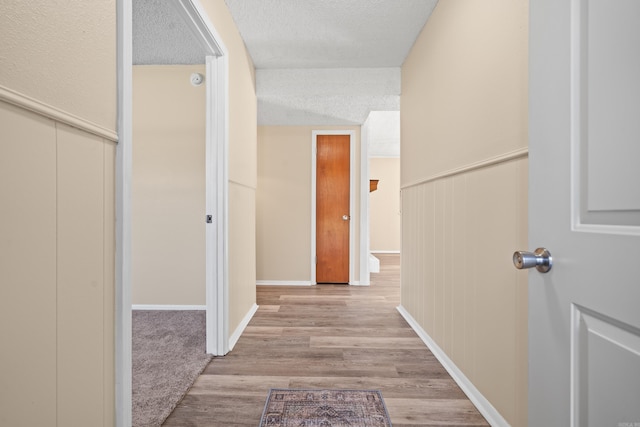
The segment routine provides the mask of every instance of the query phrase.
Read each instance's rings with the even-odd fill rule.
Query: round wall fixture
[[[190,77],[191,84],[195,86],[197,86],[201,85],[204,79],[202,74],[196,73],[192,73]]]

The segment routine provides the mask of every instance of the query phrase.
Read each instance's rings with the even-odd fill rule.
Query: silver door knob
[[[342,218],[342,220],[346,221],[350,219],[349,215],[343,215]]]
[[[552,266],[552,258],[550,252],[545,248],[537,248],[534,252],[522,251],[516,251],[513,255],[513,260],[514,266],[518,269],[526,269],[535,267],[539,272],[544,273],[548,272]]]

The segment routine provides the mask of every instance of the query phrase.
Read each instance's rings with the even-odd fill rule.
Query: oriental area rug
[[[271,389],[267,399],[259,427],[318,427],[322,426],[331,427],[391,427],[391,423],[380,391],[362,390],[309,390],[287,389]]]

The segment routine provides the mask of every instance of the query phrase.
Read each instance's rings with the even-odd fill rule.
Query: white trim
[[[350,187],[349,238],[349,284],[356,285],[355,278],[355,267],[356,253],[355,249],[356,243],[355,234],[356,228],[353,219],[357,217],[355,215],[356,209],[356,184],[357,178],[355,173],[356,169],[356,160],[355,156],[356,150],[355,135],[355,131],[349,131],[350,143]]]
[[[581,121],[582,117],[581,98],[581,87],[582,81],[581,68],[582,64],[581,39],[581,2],[572,0],[570,11],[570,30],[571,34],[570,39],[570,131],[570,200],[571,222],[572,230],[575,230],[577,226],[581,225],[581,196],[580,192],[581,170]]]
[[[317,284],[316,279],[317,260],[316,241],[316,190],[317,158],[317,140],[316,142],[317,135],[315,131],[312,131],[311,152],[312,167],[311,168],[311,220],[310,235],[311,246],[310,269],[310,280],[311,284]]]
[[[498,164],[503,163],[520,158],[528,157],[528,147],[524,147],[519,149],[466,165],[436,174],[426,178],[411,182],[401,186],[401,189],[405,189],[437,180],[456,175],[458,175]]]
[[[312,286],[312,283],[309,281],[293,281],[271,280],[258,280],[256,283],[257,286]]]
[[[482,394],[428,334],[406,310],[401,304],[397,309],[402,316],[423,341],[429,349],[443,366],[454,380],[492,427],[509,427],[509,424],[496,409]]]
[[[371,252],[368,257],[369,272],[374,273],[379,273],[380,271],[380,263],[379,258],[375,257]]]
[[[195,40],[199,43],[201,47],[208,55],[219,56],[226,56],[228,52],[225,46],[221,41],[222,39],[215,29],[210,23],[211,22],[205,10],[198,0],[179,0],[177,3],[171,2],[169,3],[176,6],[179,13],[185,20],[187,27],[193,35]]]
[[[254,315],[257,311],[259,307],[255,302],[247,313],[242,320],[239,325],[230,337],[229,340],[229,351],[231,351],[248,325],[250,321]]]
[[[118,142],[118,134],[113,131],[93,122],[77,116],[53,106],[47,104],[21,93],[0,85],[0,101],[8,103],[32,112],[60,123],[65,124],[91,134],[114,142]]]
[[[318,167],[318,144],[316,141],[318,134],[313,130],[311,133],[311,212],[309,212],[311,215],[311,240],[311,270],[310,279],[312,284],[316,285],[316,270],[317,266],[316,245],[316,187],[316,171]]]
[[[369,156],[369,159],[400,159],[400,156],[398,155],[373,155]]]
[[[227,216],[228,185],[226,156],[228,142],[227,125],[227,56],[219,57],[207,56],[206,61],[207,100],[206,151],[206,214],[212,216],[213,222],[206,225],[206,247],[205,251],[206,273],[206,302],[207,308],[206,325],[207,337],[206,342],[207,354],[222,355],[228,353],[228,316],[226,312],[228,305],[228,290],[226,252],[228,235]]]
[[[116,427],[128,427],[132,425],[132,360],[131,279],[131,220],[132,216],[131,201],[132,145],[132,0],[116,0],[117,26],[117,127],[119,143],[116,148],[116,169],[115,178],[116,182],[115,277],[115,420]]]
[[[217,99],[218,103],[216,118],[216,127],[218,134],[218,205],[217,212],[222,220],[218,222],[218,263],[222,265],[223,271],[218,271],[218,296],[219,300],[218,307],[218,316],[219,322],[223,319],[224,323],[218,332],[223,335],[224,344],[222,349],[225,355],[230,350],[229,341],[229,327],[228,323],[229,313],[229,292],[228,229],[228,211],[229,201],[228,197],[229,179],[228,167],[229,151],[229,56],[225,46],[220,43],[222,55],[217,61],[217,77],[218,83],[217,87],[221,94]],[[216,40],[221,41],[220,36],[212,29]]]
[[[382,254],[400,254],[400,250],[387,250],[389,251],[381,250],[371,250],[370,254],[377,254],[375,253]]]
[[[205,271],[206,305],[207,309],[206,322],[206,348],[208,353],[218,356],[228,353],[228,275],[227,252],[228,230],[227,223],[228,189],[227,154],[228,140],[228,57],[226,48],[215,30],[198,0],[179,0],[176,9],[186,22],[188,27],[206,53],[206,103],[207,107],[206,120],[206,151],[205,155],[206,173],[206,186],[205,193],[206,215],[211,215],[214,221],[206,226]]]
[[[571,303],[570,338],[570,364],[571,368],[570,373],[570,426],[579,426],[578,422],[580,419],[579,403],[580,387],[580,352],[581,310],[575,303]]]
[[[349,135],[350,139],[350,210],[349,214],[352,219],[355,211],[356,189],[355,164],[355,131],[351,130],[313,130],[312,133],[311,155],[312,161],[312,175],[311,180],[312,186],[311,193],[311,261],[311,283],[316,284],[316,203],[316,181],[317,159],[317,135]],[[349,284],[354,284],[355,264],[355,222],[351,219],[349,222]]]
[[[361,127],[360,156],[361,165],[360,182],[360,264],[359,278],[362,285],[370,285],[370,276],[371,268],[369,262],[370,234],[369,229],[369,205],[370,199],[369,195],[370,191],[369,186],[369,138],[370,134],[369,129],[369,118],[365,122]]]
[[[601,224],[585,224],[580,223],[576,224],[572,224],[572,231],[580,232],[597,233],[612,235],[611,234],[630,236],[640,236],[640,226],[633,226]]]
[[[139,310],[143,311],[150,310],[175,311],[196,311],[194,310],[202,311],[206,310],[206,305],[170,305],[136,304],[132,304],[132,310]]]
[[[216,86],[214,71],[216,66],[215,59],[207,55],[206,60],[205,80],[206,90],[206,130],[205,159],[205,217],[211,215],[212,223],[205,223],[205,305],[207,309],[206,318],[206,353],[217,355],[217,349],[220,324],[215,302],[217,299],[216,284],[218,280],[218,268],[219,260],[217,246],[218,229],[216,225],[220,221],[216,207],[218,185],[217,181],[216,166],[217,147],[214,138],[215,129],[212,124],[215,101],[211,88]]]

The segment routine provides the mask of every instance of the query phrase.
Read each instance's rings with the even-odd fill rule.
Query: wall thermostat
[[[198,73],[192,73],[190,78],[191,84],[195,86],[199,86],[203,81],[203,75]]]

